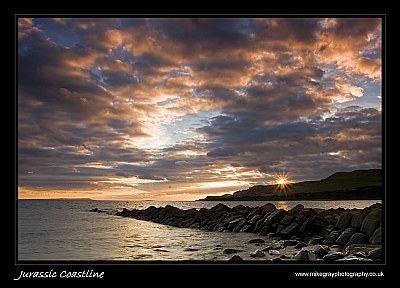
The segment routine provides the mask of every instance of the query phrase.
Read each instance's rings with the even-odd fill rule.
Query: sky
[[[382,168],[382,18],[264,18],[18,18],[17,72],[18,198],[68,198],[85,197],[94,199],[183,201],[230,193],[257,185],[271,185],[278,174],[285,173],[292,181],[319,180],[339,171]]]

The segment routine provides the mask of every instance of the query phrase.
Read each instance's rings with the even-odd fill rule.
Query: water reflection
[[[285,201],[278,201],[278,209],[283,209],[287,211],[288,209],[288,203]]]

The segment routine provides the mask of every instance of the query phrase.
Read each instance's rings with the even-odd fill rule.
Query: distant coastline
[[[304,200],[308,201],[333,200],[381,200],[383,192],[382,179],[382,169],[370,169],[368,170],[356,170],[349,172],[337,172],[326,178],[319,181],[309,181],[301,182],[289,185],[287,189],[277,189],[277,185],[260,185],[254,186],[246,190],[238,191],[231,194],[225,194],[221,196],[207,196],[206,198],[195,200],[198,201],[292,201]]]

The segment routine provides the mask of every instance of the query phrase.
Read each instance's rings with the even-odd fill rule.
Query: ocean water
[[[18,200],[17,213],[17,261],[31,260],[35,261],[48,260],[60,261],[65,260],[93,261],[106,260],[145,261],[151,260],[174,261],[186,260],[197,261],[227,260],[232,256],[222,253],[225,248],[241,249],[240,256],[246,260],[254,259],[249,256],[257,249],[261,249],[257,245],[247,243],[250,239],[261,238],[251,233],[214,232],[185,228],[177,228],[165,225],[112,215],[123,208],[134,209],[132,208],[144,209],[153,205],[157,207],[164,206],[169,204],[183,209],[196,208],[211,208],[219,202],[195,201],[180,202],[130,201],[54,200]],[[309,208],[363,208],[382,201],[374,200],[350,200],[348,201],[268,201],[280,208],[289,209],[300,203]],[[225,205],[232,207],[240,204],[253,207],[261,206],[267,203],[262,201],[225,201]],[[95,207],[108,213],[98,213],[88,212]]]

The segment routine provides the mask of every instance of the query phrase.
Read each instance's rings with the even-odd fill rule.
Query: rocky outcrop
[[[381,248],[382,236],[382,204],[375,204],[364,209],[331,209],[327,210],[306,208],[302,205],[298,205],[288,211],[278,209],[271,203],[258,207],[248,207],[241,204],[231,208],[220,203],[209,209],[204,208],[183,210],[169,205],[162,207],[151,206],[143,210],[134,209],[132,210],[124,209],[115,215],[134,218],[182,228],[193,228],[211,231],[240,233],[247,232],[258,234],[260,238],[251,240],[248,244],[261,245],[268,239],[281,239],[283,244],[276,246],[267,247],[253,253],[251,257],[259,259],[271,255],[282,248],[289,249],[301,249],[296,255],[292,255],[293,260],[312,260],[317,259],[331,261],[342,259],[344,261],[364,258],[379,260],[383,257],[381,250],[344,254],[344,249],[350,249],[356,245],[372,245],[374,249]],[[233,254],[241,251],[236,249],[225,249],[224,254]],[[92,212],[100,212],[96,207]],[[315,250],[307,249],[314,246]]]

